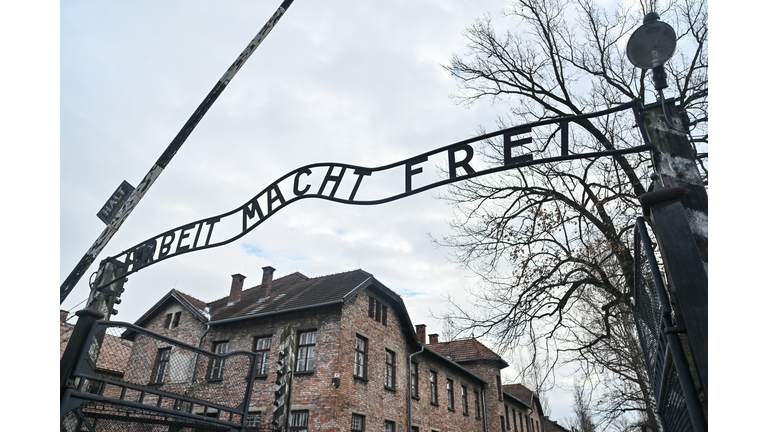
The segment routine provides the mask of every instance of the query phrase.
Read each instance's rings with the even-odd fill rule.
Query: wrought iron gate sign
[[[388,165],[372,168],[340,163],[314,163],[294,170],[282,176],[241,206],[224,214],[203,219],[166,231],[107,259],[121,265],[124,271],[120,277],[96,288],[102,288],[140,269],[163,260],[186,253],[228,244],[245,235],[281,209],[301,199],[314,198],[355,205],[371,205],[385,203],[455,182],[510,169],[551,162],[642,152],[654,148],[649,144],[623,149],[613,149],[590,153],[571,154],[568,149],[570,124],[585,125],[591,118],[613,114],[631,109],[636,120],[641,106],[635,101],[594,113],[564,117],[527,124],[482,135],[446,146]],[[503,165],[488,166],[475,157],[475,143],[503,135]],[[539,153],[537,159],[526,145],[533,143],[533,130],[544,127],[555,128],[544,132],[550,137],[559,130],[560,144],[556,153]],[[441,177],[442,172],[447,172],[447,178]]]

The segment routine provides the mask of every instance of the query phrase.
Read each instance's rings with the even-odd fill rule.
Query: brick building
[[[475,339],[439,343],[435,333],[426,344],[424,325],[413,326],[402,298],[365,271],[359,270],[314,278],[296,272],[280,278],[273,278],[275,268],[264,266],[261,284],[244,290],[245,275],[233,274],[228,296],[207,303],[175,290],[169,292],[137,320],[135,324],[170,338],[217,353],[230,353],[239,349],[256,353],[257,374],[249,408],[248,425],[254,429],[268,430],[273,416],[277,350],[282,329],[289,326],[296,330],[295,364],[291,397],[291,431],[412,431],[541,432],[535,404],[508,393],[501,382],[501,370],[509,365],[502,358]],[[125,380],[172,392],[179,383],[194,383],[194,389],[218,397],[223,404],[228,396],[224,378],[241,367],[234,361],[201,360],[174,349],[158,340],[127,332],[124,339],[133,341],[133,351],[125,371]]]

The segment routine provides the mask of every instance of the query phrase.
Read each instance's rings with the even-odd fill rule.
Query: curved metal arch
[[[107,259],[121,266],[123,271],[120,276],[94,288],[101,290],[135,272],[148,266],[185,253],[226,245],[244,236],[286,206],[302,199],[315,198],[339,203],[357,205],[374,205],[386,203],[459,181],[506,170],[540,164],[570,160],[601,157],[653,150],[653,146],[649,144],[623,149],[576,154],[569,154],[568,145],[569,124],[633,108],[636,119],[639,112],[639,103],[632,101],[600,112],[556,118],[513,127],[482,135],[438,148],[404,160],[377,167],[366,167],[342,163],[313,163],[293,170],[283,175],[242,205],[228,212],[189,223],[158,234]],[[531,142],[531,138],[512,140],[516,136],[531,132],[534,128],[559,123],[561,131],[561,156],[536,159],[530,154],[512,157],[512,149]],[[359,199],[358,193],[366,177],[391,170],[404,170],[404,187],[402,191],[377,198]],[[476,171],[470,164],[475,150],[470,144],[500,136],[504,137],[504,164]],[[449,177],[413,188],[412,178],[423,171],[418,165],[438,156],[447,158]],[[212,242],[215,226],[226,219],[235,219],[241,217],[241,229],[237,234]],[[344,183],[352,189],[347,198],[337,196],[341,184],[349,171],[357,177]],[[326,173],[319,187],[300,182],[307,180],[313,173],[324,169]],[[291,196],[286,198],[285,189],[290,189]],[[459,176],[459,169],[465,173]]]

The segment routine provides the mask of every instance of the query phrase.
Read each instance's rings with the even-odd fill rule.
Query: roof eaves
[[[474,358],[457,359],[453,361],[458,362],[480,361],[498,361],[503,363],[506,367],[510,366],[508,364],[503,358],[499,357],[472,357]]]

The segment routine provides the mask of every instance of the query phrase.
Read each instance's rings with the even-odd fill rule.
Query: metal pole
[[[78,319],[60,361],[60,397],[63,401],[64,394],[66,389],[74,387],[74,382],[72,378],[72,374],[81,354],[85,349],[85,345],[89,334],[94,323],[105,316],[97,310],[89,308],[76,312]]]
[[[681,201],[683,206],[698,248],[700,257],[706,269],[708,261],[708,199],[707,192],[696,165],[695,154],[684,131],[686,130],[672,99],[660,103],[652,104],[644,107],[640,114],[643,126],[644,138],[658,150],[653,156],[654,171],[659,175],[662,184],[664,188],[683,187],[686,192]],[[669,115],[664,114],[664,105]]]
[[[82,258],[62,284],[60,288],[60,305],[64,301],[100,253],[162,172],[196,126],[235,75],[276,24],[294,0],[284,0],[277,10],[215,85],[156,162],[139,184],[113,219]]]

